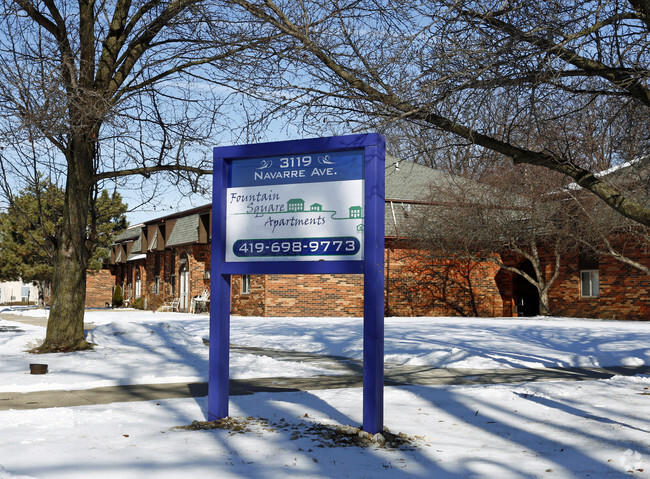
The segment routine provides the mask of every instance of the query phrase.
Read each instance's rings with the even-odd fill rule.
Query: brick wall
[[[210,290],[210,279],[205,277],[205,272],[210,270],[211,254],[211,244],[198,244],[192,246],[191,262],[190,263],[190,285],[191,297],[202,294],[205,289]]]
[[[170,282],[171,276],[171,265],[173,256],[171,251],[148,251],[145,267],[146,273],[146,281],[142,288],[142,294],[147,300],[147,309],[154,310],[158,310],[171,295],[171,286]],[[157,293],[154,289],[156,278],[159,277],[159,285]]]
[[[503,317],[516,316],[516,281],[519,277],[488,262],[455,262],[447,260],[427,263],[406,247],[394,246],[386,251],[386,314],[404,316],[456,316],[477,314],[481,316]],[[363,277],[359,275],[269,275],[251,277],[251,294],[242,296],[240,276],[232,276],[232,314],[262,316],[361,316],[363,312]],[[551,314],[578,317],[635,320],[650,320],[650,277],[634,268],[607,257],[601,257],[599,266],[600,294],[599,298],[581,298],[580,293],[580,280],[577,254],[568,254],[563,258],[560,275],[549,291]],[[552,273],[553,256],[542,251],[543,272],[548,279]],[[650,259],[645,251],[638,251],[634,258],[650,266]],[[504,258],[509,264],[518,265],[523,258],[508,256]]]
[[[497,281],[499,269],[494,263],[438,257],[428,251],[416,251],[398,243],[390,245],[386,250],[386,315],[394,316],[500,316],[513,314],[509,306],[511,299],[505,297],[507,280]]]
[[[501,281],[497,281],[499,268],[493,264],[472,262],[461,264],[446,260],[432,266],[423,262],[422,256],[416,256],[412,250],[398,245],[386,250],[386,314],[404,316],[444,316],[472,315],[475,307],[479,315],[492,316],[512,315],[512,296],[504,298],[510,276]],[[312,317],[324,316],[363,317],[363,275],[251,275],[251,290],[249,294],[241,294],[241,275],[232,276],[231,285],[232,295],[231,310],[233,315],[258,316],[303,316]],[[442,277],[448,278],[446,284],[433,284]],[[439,295],[442,290],[447,296]]]
[[[112,296],[115,283],[115,278],[109,269],[103,269],[99,271],[88,271],[86,277],[86,301],[85,306],[88,308],[106,307],[107,302],[109,306],[112,302]]]
[[[578,254],[572,254],[564,257],[560,276],[549,293],[552,314],[574,317],[580,317],[621,320],[650,320],[650,276],[631,266],[622,263],[606,256],[600,256],[598,266],[600,286],[599,297],[593,298],[581,297],[580,284],[580,272]],[[650,258],[645,250],[640,249],[627,254],[629,256],[650,267]]]
[[[231,312],[233,315],[250,316],[266,316],[265,310],[265,306],[267,276],[261,275],[250,275],[250,286],[249,293],[242,293],[242,275],[233,275],[231,278]]]
[[[336,317],[363,316],[363,275],[267,275],[266,280],[265,316],[317,316]]]

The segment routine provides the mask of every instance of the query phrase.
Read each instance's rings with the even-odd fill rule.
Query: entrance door
[[[134,294],[135,299],[140,298],[141,294],[141,278],[139,268],[138,269],[136,273],[135,284],[135,296]]]
[[[180,302],[179,309],[182,311],[188,311],[189,307],[189,271],[187,261],[187,257],[183,257],[185,258],[181,258],[181,262],[179,270],[179,294]]]
[[[515,275],[513,283],[514,294],[517,306],[517,310],[518,316],[535,316],[539,314],[539,294],[536,287],[531,284],[520,275]],[[532,277],[537,278],[533,267],[529,260],[518,267],[520,268]]]

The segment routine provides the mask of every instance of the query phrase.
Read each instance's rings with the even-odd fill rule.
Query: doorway
[[[527,317],[539,315],[539,306],[540,302],[539,295],[537,288],[525,279],[520,274],[515,274],[513,281],[513,295],[515,300],[517,311],[517,315]],[[538,279],[531,262],[528,260],[517,267],[533,278]]]
[[[179,310],[187,312],[189,309],[189,297],[190,293],[189,276],[189,271],[188,258],[186,254],[183,254],[179,261],[179,300],[180,298]]]

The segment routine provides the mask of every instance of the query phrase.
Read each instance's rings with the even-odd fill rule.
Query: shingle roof
[[[405,237],[421,215],[425,214],[430,204],[439,201],[446,202],[440,199],[440,192],[457,190],[476,191],[480,196],[485,188],[477,189],[477,185],[471,180],[409,161],[403,161],[387,154],[386,158],[385,191],[386,206],[385,211],[385,236],[390,237]]]
[[[440,171],[415,163],[408,161],[401,161],[391,156],[387,156],[385,170],[385,194],[386,200],[409,201],[428,201],[431,194],[431,186],[442,181],[446,175]]]
[[[115,238],[114,243],[118,243],[127,241],[134,240],[140,237],[142,228],[142,225],[136,225],[128,228]]]
[[[166,246],[175,246],[197,242],[199,239],[199,214],[193,214],[188,216],[180,217],[177,219],[166,243]]]
[[[128,256],[127,261],[130,260],[134,259],[135,256],[141,254],[140,252],[142,248],[142,237],[140,234],[134,242],[131,250],[131,254]]]

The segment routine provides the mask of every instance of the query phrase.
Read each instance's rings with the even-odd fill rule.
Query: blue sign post
[[[239,146],[214,148],[212,263],[209,389],[208,414],[211,420],[228,416],[230,309],[230,274],[364,274],[364,369],[363,430],[374,433],[383,430],[384,272],[384,138],[376,133]]]

